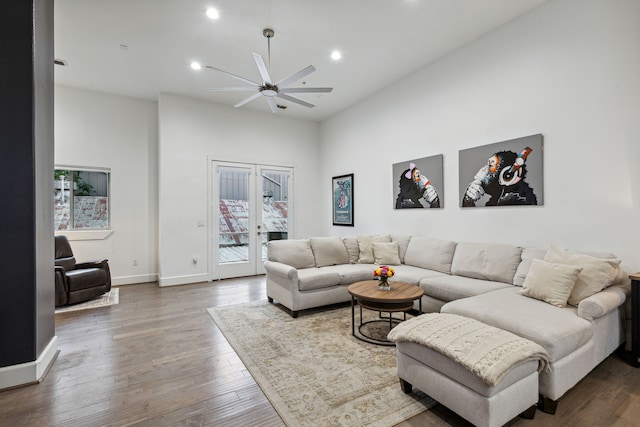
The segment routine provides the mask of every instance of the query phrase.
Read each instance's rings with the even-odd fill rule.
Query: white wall
[[[193,99],[162,93],[159,100],[159,165],[159,234],[160,286],[207,281],[207,242],[213,232],[211,226],[197,227],[199,221],[207,223],[208,179],[208,161],[214,160],[289,166],[294,167],[294,233],[297,238],[320,234],[325,231],[321,223],[319,189],[330,184],[319,179],[319,124],[312,122],[288,119],[280,116],[221,106]],[[191,262],[195,255],[202,261],[195,265]]]
[[[640,158],[640,2],[633,0],[553,0],[321,124],[323,183],[335,175],[355,172],[355,228],[331,227],[330,188],[322,186],[322,220],[328,235],[362,234],[394,231],[456,240],[502,242],[544,247],[553,242],[571,249],[612,251],[622,258],[628,271],[640,270],[640,251],[636,250],[640,234],[640,170],[636,164]],[[538,133],[544,134],[544,206],[460,209],[458,199],[458,150]],[[391,164],[442,153],[444,157],[444,210],[393,210],[393,187],[399,177],[391,177]]]
[[[109,258],[113,284],[137,283],[157,280],[157,138],[157,103],[61,86],[55,86],[55,165],[111,168],[111,186],[110,209],[112,233],[106,239],[94,240],[72,240],[71,244],[78,261]],[[134,258],[138,263],[137,267],[133,265]],[[69,233],[70,239],[74,239],[73,233]]]

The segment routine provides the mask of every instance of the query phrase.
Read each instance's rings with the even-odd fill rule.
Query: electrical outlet
[[[194,256],[193,259],[193,264],[197,264],[199,260],[198,257],[199,256]]]
[[[137,259],[133,259],[132,265],[134,266],[138,266],[139,264],[139,263]]]

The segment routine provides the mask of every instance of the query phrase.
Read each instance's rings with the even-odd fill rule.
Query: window
[[[109,186],[110,170],[68,168],[56,167],[54,174],[54,203],[55,217],[54,226],[55,230],[106,230],[110,229],[109,212]]]

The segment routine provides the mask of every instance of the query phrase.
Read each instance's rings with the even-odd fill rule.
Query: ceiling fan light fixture
[[[278,95],[278,94],[277,90],[270,88],[266,88],[262,90],[261,89],[261,94],[268,97],[274,97]]]
[[[219,18],[220,16],[219,12],[217,9],[210,7],[205,12],[207,17],[213,20],[215,20]]]

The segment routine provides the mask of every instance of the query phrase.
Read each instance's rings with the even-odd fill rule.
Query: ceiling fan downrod
[[[271,56],[270,51],[270,41],[273,36],[274,38],[274,34],[275,34],[273,30],[266,27],[263,31],[263,36],[267,38],[268,42],[268,70],[270,75],[271,73],[271,69],[270,60]]]

